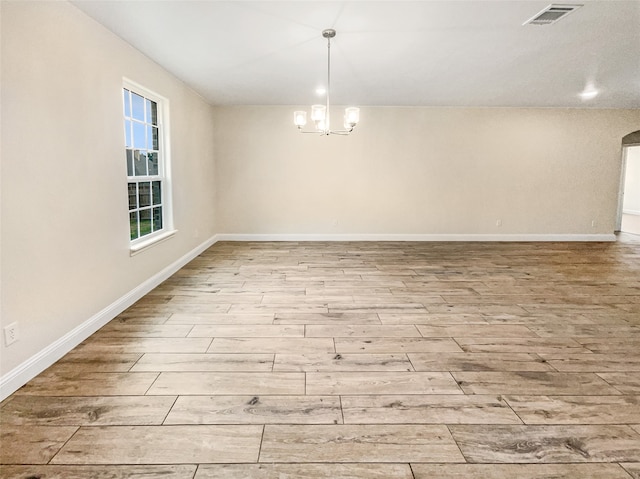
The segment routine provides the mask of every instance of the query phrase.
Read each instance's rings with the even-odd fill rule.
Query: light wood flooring
[[[640,238],[622,235],[616,243],[218,243],[3,402],[0,409],[2,478],[288,479],[567,478],[640,478]]]

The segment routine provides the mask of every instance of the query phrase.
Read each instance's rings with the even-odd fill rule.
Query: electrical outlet
[[[596,220],[592,220],[591,224],[592,228],[595,228],[597,225]]]
[[[500,219],[499,218],[496,222],[496,226],[498,227],[502,226],[502,220]]]
[[[8,325],[3,328],[4,334],[5,345],[8,346],[17,341],[18,341],[19,337],[18,323],[15,322]]]

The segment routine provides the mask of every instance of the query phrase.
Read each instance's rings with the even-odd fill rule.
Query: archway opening
[[[617,230],[623,232],[633,234],[640,235],[640,130],[624,136],[622,143],[622,163],[618,215]]]

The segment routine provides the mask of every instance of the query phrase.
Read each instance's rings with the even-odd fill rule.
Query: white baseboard
[[[633,215],[636,216],[640,216],[640,210],[623,210],[623,214]]]
[[[611,242],[616,240],[615,234],[217,234],[216,241],[254,241],[258,242],[263,241],[358,241],[405,241],[428,242]]]
[[[218,237],[214,236],[168,266],[78,326],[71,331],[42,350],[0,378],[0,402],[21,387],[34,377],[49,367],[91,335],[164,281],[189,262],[211,246],[217,241]]]

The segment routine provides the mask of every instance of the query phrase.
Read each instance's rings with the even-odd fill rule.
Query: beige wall
[[[361,110],[361,123],[350,137],[321,137],[299,134],[291,121],[295,107],[278,106],[270,107],[216,107],[217,213],[220,233],[249,234],[610,234],[614,232],[620,175],[622,137],[640,125],[640,110],[515,109],[366,107]]]
[[[18,320],[21,339],[9,347],[0,346],[2,375],[7,373],[214,235],[213,109],[187,87],[147,58],[66,2],[1,2],[2,12],[2,202],[2,274],[2,326]],[[131,258],[129,250],[126,177],[121,93],[123,75],[169,99],[176,236]]]

